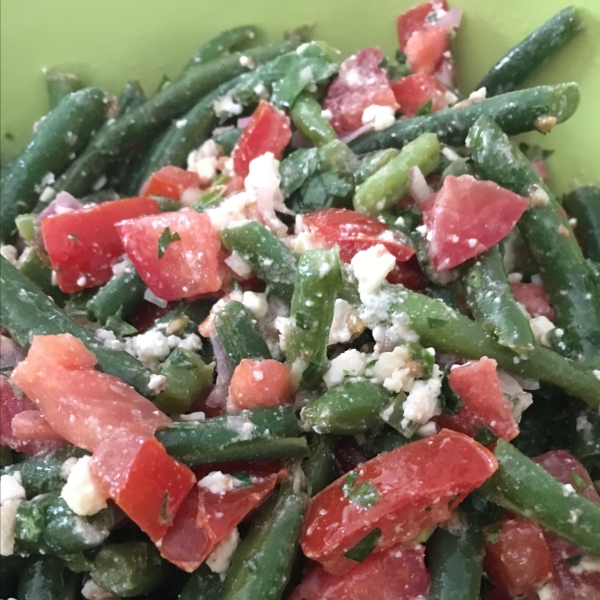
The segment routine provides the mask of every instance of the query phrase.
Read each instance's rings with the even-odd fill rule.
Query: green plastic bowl
[[[396,49],[395,16],[417,2],[410,0],[309,0],[292,2],[288,0],[146,0],[2,0],[1,29],[1,154],[3,162],[14,157],[30,137],[32,124],[46,111],[46,94],[41,69],[46,66],[71,70],[88,82],[117,94],[128,79],[137,77],[149,93],[155,89],[164,74],[175,74],[202,41],[222,30],[236,25],[255,24],[261,27],[268,39],[276,39],[286,30],[305,24],[315,24],[315,34],[341,49],[346,55],[366,45],[378,45],[390,54]],[[582,102],[575,116],[548,136],[532,134],[535,141],[557,151],[549,161],[556,190],[565,191],[579,184],[600,183],[600,0],[578,0],[587,28],[532,78],[530,84],[576,81],[581,85]],[[464,9],[463,21],[453,47],[458,69],[459,88],[469,93],[486,71],[512,46],[545,20],[566,6],[563,0],[450,0]]]

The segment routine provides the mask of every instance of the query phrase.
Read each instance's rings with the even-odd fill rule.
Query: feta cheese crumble
[[[14,245],[7,244],[0,246],[0,255],[3,257],[14,266],[17,266],[18,252],[17,248]]]
[[[243,482],[231,475],[222,473],[221,471],[213,471],[200,480],[197,485],[209,491],[214,494],[223,494],[227,491],[233,490],[243,485]]]
[[[259,293],[248,291],[243,293],[242,303],[256,320],[260,320],[267,314],[268,306],[267,296],[266,293]]]
[[[434,365],[432,378],[426,381],[420,380],[416,381],[402,406],[404,415],[401,425],[406,428],[411,422],[423,424],[427,423],[434,416],[441,414],[441,407],[439,399],[441,388],[442,373],[437,365]]]
[[[107,498],[102,492],[93,479],[90,469],[91,456],[84,456],[78,460],[69,473],[67,481],[63,487],[61,492],[61,496],[74,513],[81,516],[89,516],[95,514],[107,506]]]
[[[26,493],[22,483],[21,475],[19,471],[16,471],[12,474],[8,474],[0,476],[0,505],[13,500],[21,500],[26,499]]]
[[[213,572],[220,574],[220,575],[223,580],[229,567],[233,555],[239,543],[239,533],[237,527],[232,530],[230,534],[217,545],[206,559],[206,563]]]
[[[377,290],[385,280],[388,274],[394,269],[396,262],[395,258],[382,244],[378,244],[368,249],[358,252],[352,259],[351,263],[354,274],[358,281],[359,292],[361,296],[371,294]]]
[[[529,323],[536,342],[540,345],[550,348],[552,346],[550,334],[555,329],[555,325],[545,316],[540,316],[529,319]]]
[[[360,376],[364,374],[369,358],[366,354],[362,353],[355,349],[350,349],[331,360],[329,368],[323,377],[323,379],[328,389],[341,385],[345,377]]]
[[[240,104],[234,101],[232,95],[226,95],[218,99],[213,102],[213,109],[217,118],[227,118],[236,115],[240,115],[243,110],[243,106]]]
[[[149,379],[148,388],[155,393],[159,393],[167,389],[167,379],[164,375],[152,374]]]
[[[363,125],[372,125],[375,131],[381,131],[386,129],[395,123],[395,112],[394,107],[377,105],[371,105],[364,109],[362,116],[362,121]]]
[[[14,499],[16,500],[9,500],[0,506],[0,556],[11,556],[14,552],[14,546],[15,542],[14,531],[17,510],[21,500]]]
[[[358,309],[350,304],[345,300],[338,298],[335,301],[333,318],[329,334],[328,345],[340,343],[346,343],[350,341],[354,335],[361,333],[365,328],[365,324],[361,319]]]

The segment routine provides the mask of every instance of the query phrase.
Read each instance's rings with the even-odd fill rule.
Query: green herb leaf
[[[373,368],[377,362],[377,359],[375,359],[368,362],[365,367],[365,370],[368,370]]]
[[[485,535],[486,541],[491,544],[495,544],[499,542],[499,534],[501,527],[501,523],[497,523],[487,528]]]
[[[181,241],[181,237],[177,232],[171,233],[170,228],[166,227],[163,232],[159,238],[158,243],[158,258],[161,259],[164,255],[166,251],[170,244],[176,241]]]
[[[165,491],[161,508],[161,514],[160,516],[163,523],[170,524],[172,523],[172,518],[168,510],[169,497],[169,493]]]
[[[196,369],[196,365],[192,362],[189,359],[186,355],[186,351],[176,348],[169,356],[168,361],[174,366],[180,369],[185,370],[192,370]]]
[[[307,179],[300,189],[295,192],[290,196],[289,203],[290,208],[296,212],[301,214],[325,208],[338,207],[351,207],[351,196],[354,188],[352,183],[337,171],[328,171],[328,172],[317,174]]]
[[[441,319],[430,317],[428,319],[428,324],[430,329],[436,329],[440,328],[444,326],[448,323],[448,321]]]
[[[485,446],[487,446],[497,441],[498,437],[493,433],[485,426],[481,426],[478,430],[474,437],[476,441]]]
[[[588,485],[584,479],[575,471],[571,471],[571,479],[575,488],[579,493],[583,492],[587,489]]]
[[[137,333],[137,329],[133,326],[122,319],[122,305],[115,315],[110,316],[106,321],[104,328],[113,332],[118,337],[125,337]]]
[[[248,487],[253,485],[253,482],[251,477],[249,473],[244,471],[240,471],[242,472],[236,472],[232,473],[232,476],[243,483],[242,487]]]
[[[307,149],[299,149],[290,154],[280,165],[281,189],[286,198],[299,189],[308,179],[314,175],[321,163],[321,157],[317,148],[311,148]]]
[[[378,544],[381,536],[381,530],[378,527],[370,532],[351,549],[343,554],[345,557],[357,562],[361,563],[368,557]]]
[[[376,505],[380,498],[379,492],[371,482],[364,482],[356,487],[355,484],[358,477],[358,472],[354,471],[347,476],[342,486],[342,492],[350,501],[364,508],[370,508]]]
[[[447,369],[442,380],[442,409],[449,414],[456,414],[464,408],[464,403],[455,391],[451,387],[448,380],[449,369]]]
[[[430,98],[427,102],[417,109],[416,116],[423,116],[428,115],[432,113],[432,99]]]

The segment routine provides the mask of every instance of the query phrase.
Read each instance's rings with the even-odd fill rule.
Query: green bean
[[[267,283],[276,295],[286,302],[291,302],[294,286],[297,264],[296,259],[290,250],[272,233],[266,227],[255,221],[249,221],[236,226],[221,230],[221,238],[224,244],[229,250],[237,252],[250,267],[255,275]]]
[[[430,133],[421,135],[413,141],[407,144],[398,155],[377,171],[356,188],[353,202],[355,210],[369,214],[376,215],[392,207],[409,190],[409,177],[411,168],[418,167],[425,176],[430,173],[438,166],[439,160],[440,145],[435,134]]]
[[[467,290],[467,299],[475,320],[482,328],[497,339],[500,344],[509,348],[520,355],[529,355],[535,347],[535,340],[528,319],[520,308],[514,296],[504,268],[503,260],[498,246],[495,246],[478,256],[466,274],[464,280]]]
[[[372,458],[384,452],[388,452],[421,438],[415,434],[412,438],[408,438],[395,429],[388,425],[384,425],[383,429],[375,433],[371,433],[367,436],[357,435],[356,439],[361,450],[368,458]]]
[[[243,131],[240,127],[232,127],[218,133],[213,134],[213,139],[221,148],[224,154],[231,155],[233,149],[237,143]]]
[[[171,456],[191,466],[213,462],[244,460],[288,459],[308,456],[308,447],[304,438],[300,438],[300,429],[292,407],[280,407],[275,409],[269,408],[242,411],[208,419],[203,422],[181,422],[157,431],[156,436]]]
[[[46,82],[48,97],[49,110],[53,110],[66,96],[83,88],[83,84],[79,78],[74,74],[53,69],[44,69],[43,74]]]
[[[335,480],[336,476],[335,472],[334,453],[335,447],[338,439],[336,436],[320,435],[315,433],[311,437],[309,445],[310,449],[310,456],[302,463],[302,467],[308,481],[311,496],[314,496]]]
[[[514,446],[499,438],[494,452],[499,464],[498,470],[479,488],[478,493],[509,510],[535,521],[543,528],[563,538],[583,550],[595,555],[600,554],[600,507],[576,492],[571,492],[540,466],[517,450]]]
[[[577,238],[586,256],[596,262],[600,262],[600,187],[596,186],[584,186],[577,189],[564,197],[563,202],[563,206],[570,216],[576,219],[577,223],[575,229]]]
[[[8,330],[16,343],[22,346],[28,346],[35,335],[47,335],[69,333],[79,338],[96,357],[101,370],[118,377],[134,387],[137,391],[146,396],[151,397],[155,394],[149,386],[152,372],[144,367],[137,359],[123,351],[110,349],[94,338],[92,332],[69,318],[55,305],[53,301],[32,282],[2,257],[0,257],[0,286],[2,290],[2,302],[0,306],[0,324]]]
[[[141,106],[112,123],[99,135],[95,137],[85,151],[61,177],[55,187],[56,191],[67,191],[76,196],[82,196],[89,192],[94,184],[115,161],[122,152],[137,143],[147,139],[171,119],[189,109],[197,100],[226,81],[247,70],[240,62],[241,54],[235,53],[194,67],[184,78],[169,85]],[[245,54],[256,63],[265,62],[294,47],[293,42],[285,41],[248,50]]]
[[[0,194],[0,238],[5,242],[10,241],[15,233],[15,218],[20,214],[31,211],[37,201],[40,192],[35,190],[48,173],[60,174],[71,161],[73,154],[77,154],[85,145],[95,129],[100,126],[105,117],[106,101],[104,93],[98,88],[86,88],[68,96],[52,111],[42,121],[37,131],[4,180]]]
[[[472,162],[467,158],[458,158],[450,163],[443,171],[441,175],[442,184],[447,176],[451,175],[455,177],[459,177],[463,175],[470,175],[474,177],[476,174]]]
[[[290,113],[292,121],[299,131],[308,138],[313,145],[319,147],[329,142],[337,139],[337,134],[327,119],[322,116],[322,108],[319,102],[308,92],[303,92],[298,97],[292,106]]]
[[[482,117],[471,129],[467,141],[479,170],[485,177],[514,192],[531,198],[530,205],[518,222],[518,227],[533,258],[539,267],[541,277],[555,311],[557,327],[563,330],[564,334],[557,345],[558,350],[571,357],[582,355],[587,359],[600,355],[600,342],[597,338],[600,330],[600,278],[594,275],[585,260],[567,219],[558,214],[559,204],[525,157],[491,119]]]
[[[59,558],[52,556],[31,556],[26,562],[19,577],[18,600],[75,600],[79,599],[80,577],[70,571]]]
[[[397,149],[393,148],[386,149],[373,152],[363,157],[355,174],[355,180],[358,185],[364,183],[367,179],[392,160],[398,156],[399,152]]]
[[[368,380],[347,382],[327,392],[311,402],[301,410],[302,423],[305,429],[312,429],[319,433],[346,435],[358,434],[382,424],[381,413],[389,403],[391,395],[383,386]]]
[[[221,600],[279,600],[290,576],[296,554],[298,538],[300,534],[307,502],[307,496],[297,474],[293,474],[293,481],[287,481],[281,486],[278,496],[274,497],[263,506],[253,522],[248,534],[235,553],[223,585]]]
[[[91,575],[94,582],[103,589],[124,598],[150,593],[166,580],[168,573],[167,564],[153,544],[148,541],[130,541],[106,546],[99,551],[94,560]]]
[[[222,583],[219,575],[213,572],[204,564],[194,572],[178,597],[178,600],[220,600],[221,591],[222,587]]]
[[[302,380],[308,385],[313,385],[320,379],[328,364],[327,353],[328,336],[333,318],[335,299],[343,284],[338,248],[327,250],[309,250],[304,252],[299,262],[291,308],[292,327],[286,345],[287,360],[292,369],[297,369],[302,375]]]
[[[584,27],[573,6],[562,10],[540,26],[511,50],[491,68],[475,89],[486,88],[488,97],[507,92],[517,89],[529,75],[533,73],[546,59],[569,41]]]
[[[245,358],[259,360],[271,358],[270,350],[252,318],[242,303],[235,301],[231,301],[220,311],[215,315],[214,322],[219,339],[222,343],[233,369]]]
[[[534,130],[539,124],[538,118],[546,116],[556,117],[558,123],[562,123],[572,116],[578,105],[580,96],[579,87],[576,83],[565,83],[554,86],[541,86],[500,95],[466,107],[448,108],[429,115],[399,120],[386,130],[369,134],[349,144],[355,152],[360,154],[391,147],[400,148],[408,142],[427,132],[436,133],[440,142],[453,146],[463,146],[470,128],[480,116],[485,115],[494,119],[509,136]]]
[[[48,259],[44,259],[39,251],[33,248],[26,251],[26,255],[19,260],[18,266],[18,270],[26,276],[42,290],[46,294],[51,297],[58,306],[63,306],[69,295],[61,291],[59,287],[52,282],[52,270],[47,263]]]

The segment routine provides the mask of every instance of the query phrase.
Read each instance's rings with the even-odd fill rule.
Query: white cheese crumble
[[[402,406],[404,417],[401,423],[402,427],[406,427],[412,422],[423,424],[427,423],[434,416],[441,414],[441,406],[439,400],[439,396],[441,392],[441,385],[442,373],[437,365],[434,365],[432,378],[426,381],[418,380],[416,381]]]
[[[19,471],[15,471],[14,473],[0,476],[0,505],[2,505],[9,501],[26,499],[26,493],[22,483],[21,475]]]
[[[329,368],[323,377],[323,379],[328,389],[341,385],[345,377],[351,377],[363,375],[369,359],[367,355],[355,349],[349,349],[330,361]]]
[[[373,125],[373,129],[376,131],[381,131],[386,129],[395,123],[395,112],[394,107],[377,105],[371,105],[364,109],[362,116],[362,121],[363,125]]]
[[[256,202],[244,192],[233,195],[225,199],[216,207],[206,210],[205,213],[209,216],[213,229],[220,231],[237,222],[241,223],[253,219],[257,216],[256,209]]]
[[[351,263],[354,274],[358,281],[358,286],[361,297],[366,294],[373,294],[381,285],[385,280],[388,274],[394,269],[396,261],[395,257],[380,243],[368,249],[358,252],[352,259]]]
[[[67,481],[63,487],[60,495],[75,514],[83,516],[89,516],[95,514],[107,506],[107,498],[102,492],[93,479],[90,469],[91,456],[84,456],[78,460],[69,473]]]
[[[596,573],[600,572],[600,557],[587,556],[585,555],[580,558],[579,563],[571,568],[571,571],[576,574],[589,573]]]
[[[550,348],[552,345],[550,336],[551,332],[555,329],[555,325],[545,316],[537,316],[529,320],[530,326],[537,344]]]
[[[164,375],[152,374],[149,379],[148,388],[155,393],[159,393],[167,389],[168,385],[167,383],[167,379]]]
[[[593,375],[600,381],[600,371],[599,369],[596,369],[592,370]]]
[[[468,98],[459,102],[454,105],[454,108],[463,108],[468,107],[481,102],[485,100],[487,96],[487,91],[485,87],[483,87],[471,93]]]
[[[0,246],[0,255],[3,257],[14,266],[16,266],[18,257],[18,251],[16,247],[7,243],[6,245]]]
[[[182,414],[178,417],[180,421],[189,422],[201,422],[205,421],[206,416],[204,412],[200,411],[186,414]]]
[[[354,335],[361,333],[365,328],[365,324],[361,319],[358,309],[339,297],[335,301],[333,318],[329,334],[328,345],[340,343],[346,343],[350,341]]]
[[[227,491],[233,490],[243,485],[243,482],[231,475],[222,473],[221,471],[213,471],[207,475],[198,482],[198,485],[214,494],[223,494]]]
[[[135,267],[127,255],[123,255],[119,260],[119,261],[112,266],[112,270],[113,276],[118,277],[135,272]]]
[[[71,457],[63,462],[61,466],[60,472],[60,476],[66,481],[68,478],[73,468],[77,463],[79,459],[76,457]]]
[[[14,531],[17,510],[21,500],[10,500],[0,506],[0,555],[5,556],[11,556],[14,552],[14,546],[15,542]]]
[[[246,279],[253,273],[251,268],[236,251],[233,251],[229,257],[224,261],[234,273],[240,277]]]
[[[126,348],[127,352],[138,358],[146,367],[154,369],[167,358],[171,350],[167,336],[156,330],[150,330],[144,333],[128,338],[126,342]]]
[[[168,301],[161,298],[156,295],[147,287],[144,294],[144,300],[145,300],[162,308],[166,308],[168,304]]]
[[[254,428],[254,424],[246,417],[238,415],[227,416],[226,424],[228,428],[236,432],[239,437],[239,441],[246,441],[251,439]]]
[[[218,118],[227,118],[231,116],[242,114],[243,109],[242,105],[234,101],[231,95],[226,95],[218,99],[213,102],[213,110]]]
[[[321,111],[321,117],[328,120],[331,120],[333,117],[332,111],[328,109],[325,109]]]
[[[259,320],[263,318],[267,314],[268,306],[267,296],[266,293],[258,293],[250,291],[243,292],[242,303],[249,311],[254,319]]]
[[[198,351],[202,350],[203,345],[200,336],[194,333],[190,333],[192,334],[187,335],[181,340],[176,343],[176,348],[188,350],[193,351]],[[169,336],[169,341],[171,338],[175,338],[178,336]]]
[[[375,380],[390,391],[398,393],[401,391],[410,391],[413,387],[415,376],[419,374],[420,369],[416,363],[412,361],[412,357],[410,349],[405,346],[397,346],[393,351],[382,353],[373,368],[372,373]]]
[[[551,584],[546,584],[537,589],[537,593],[539,600],[556,600],[556,597],[553,591]]]
[[[245,55],[241,55],[239,59],[240,65],[246,67],[250,69],[254,69],[256,66],[255,61],[250,57]]]
[[[239,543],[239,533],[237,527],[232,530],[230,534],[217,545],[206,559],[206,563],[213,572],[220,574],[221,578],[223,579],[229,567],[233,555]]]
[[[562,491],[564,496],[567,497],[572,495],[576,495],[576,491],[574,487],[570,484],[563,484],[562,487]]]
[[[498,370],[497,373],[503,393],[512,401],[512,415],[517,423],[520,421],[522,414],[533,402],[533,398],[531,394],[523,390],[522,386],[513,377],[502,371]]]

